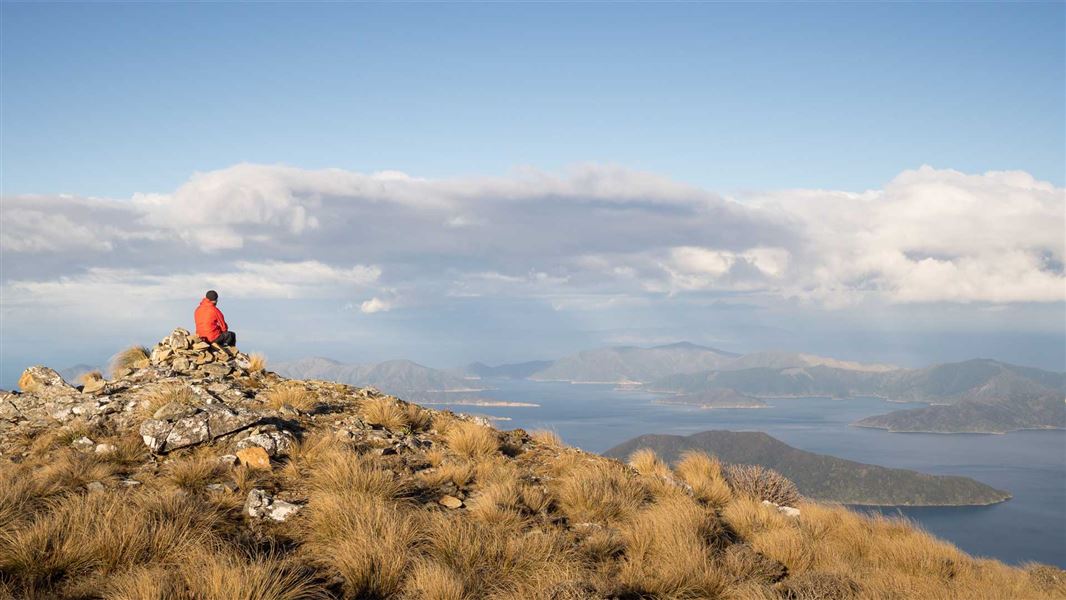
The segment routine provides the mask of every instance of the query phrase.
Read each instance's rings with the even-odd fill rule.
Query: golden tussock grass
[[[530,438],[537,443],[552,447],[561,447],[566,445],[556,431],[549,430],[536,430],[529,433]]]
[[[317,399],[313,393],[300,383],[292,382],[287,382],[275,387],[265,394],[265,400],[270,407],[277,410],[286,405],[301,411],[309,411],[315,408],[317,404]]]
[[[21,374],[17,382],[17,386],[22,392],[31,393],[38,391],[40,387],[40,385],[36,379],[32,377],[28,370]]]
[[[249,365],[247,369],[248,373],[259,373],[265,370],[267,362],[266,356],[261,353],[258,352],[250,354],[249,358]]]
[[[343,494],[348,496],[372,499],[395,499],[410,493],[410,482],[401,478],[394,472],[381,468],[372,458],[355,454],[349,451],[342,450],[330,454],[326,457],[309,472],[308,485],[315,493],[326,494]]]
[[[78,383],[84,385],[92,382],[99,381],[103,379],[102,373],[98,370],[94,370],[81,374],[78,378]]]
[[[201,491],[207,484],[216,482],[231,471],[230,467],[220,462],[214,454],[203,452],[194,452],[189,455],[172,459],[163,465],[163,478],[169,484],[181,489]]]
[[[112,374],[121,369],[133,369],[135,364],[150,357],[151,352],[147,347],[135,345],[127,348],[114,355],[110,362],[110,370]]]
[[[714,507],[724,507],[732,497],[732,492],[722,473],[719,461],[703,452],[697,451],[688,451],[683,453],[674,470],[678,477],[690,486],[695,497],[704,502]]]
[[[500,441],[495,430],[472,422],[458,421],[448,425],[447,429],[444,434],[445,442],[451,450],[461,455],[471,457],[481,457],[495,454],[499,451]]]
[[[361,406],[361,412],[364,419],[368,424],[382,427],[386,429],[396,431],[401,430],[409,426],[408,411],[394,398],[387,396],[379,396],[365,399]]]
[[[555,482],[553,491],[557,499],[560,510],[573,523],[599,522],[615,522],[629,518],[649,499],[649,493],[640,480],[621,465],[608,461],[597,460],[590,462],[577,464]]]
[[[146,396],[139,408],[141,414],[148,417],[152,415],[159,409],[171,403],[186,405],[195,405],[199,403],[199,397],[186,385],[178,383],[169,383],[154,387]]]
[[[405,596],[417,600],[465,600],[463,582],[449,569],[432,561],[421,561],[413,569],[405,584],[404,589]]]
[[[308,550],[316,554],[340,574],[348,597],[386,598],[402,590],[403,579],[413,555],[412,549],[419,538],[418,519],[397,505],[375,498],[360,497],[342,493],[320,491],[313,494],[308,505],[302,534]]]
[[[625,556],[618,574],[618,582],[623,591],[632,594],[676,598],[715,598],[721,595],[730,579],[711,560],[712,550],[725,545],[724,530],[713,511],[700,505],[690,497],[671,496],[656,501],[643,509],[623,528],[626,545]]]
[[[459,487],[463,487],[472,481],[475,475],[474,465],[465,461],[440,463],[438,466],[418,472],[418,477],[426,486],[434,488],[442,486],[450,482]]]

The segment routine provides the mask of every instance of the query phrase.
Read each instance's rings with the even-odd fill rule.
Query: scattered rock
[[[792,507],[786,506],[782,506],[774,503],[767,500],[763,500],[761,504],[772,506],[776,508],[781,513],[789,517],[796,518],[800,516],[801,512],[799,509]]]
[[[118,449],[116,445],[108,443],[100,443],[95,446],[94,451],[97,454],[102,455],[106,455],[111,454],[117,451]]]
[[[253,446],[239,450],[236,455],[240,463],[245,465],[253,469],[261,469],[268,470],[271,468],[269,456],[265,449],[257,446]]]
[[[249,493],[244,507],[246,514],[254,518],[267,518],[280,522],[284,521],[297,512],[301,507],[295,504],[274,498],[262,489],[253,489]]]
[[[105,491],[105,487],[103,483],[99,481],[93,481],[85,486],[88,492],[100,492]]]
[[[219,457],[219,463],[224,465],[231,466],[235,466],[238,462],[238,456],[231,454],[226,454]]]
[[[270,457],[287,455],[293,444],[293,436],[287,432],[270,431],[272,432],[257,433],[243,439],[237,443],[238,450],[253,447],[259,447],[264,449]]]
[[[57,372],[50,368],[38,365],[29,367],[23,372],[18,381],[19,388],[25,392],[30,392],[39,394],[51,391],[62,393],[72,393],[75,391]]]
[[[95,447],[95,443],[92,439],[83,436],[76,439],[71,442],[71,446],[77,450],[82,451],[92,451]]]
[[[240,488],[234,481],[228,481],[221,483],[213,483],[205,486],[208,491],[217,492],[235,492]]]
[[[456,497],[451,495],[443,495],[436,501],[440,505],[450,509],[457,509],[463,507],[463,501]]]

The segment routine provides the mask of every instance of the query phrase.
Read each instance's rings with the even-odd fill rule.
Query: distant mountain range
[[[627,346],[606,348],[585,351],[556,360],[549,366],[530,375],[530,379],[539,380],[566,381],[584,383],[608,383],[647,382],[674,374],[720,369],[740,355],[684,342],[674,344],[645,348]]]
[[[662,435],[641,435],[606,451],[604,455],[623,460],[637,449],[650,448],[668,462],[674,462],[685,450],[700,450],[716,456],[725,463],[761,465],[778,471],[794,482],[802,494],[813,499],[851,504],[901,506],[947,506],[992,504],[1009,499],[1010,494],[966,477],[929,475],[914,471],[866,464],[796,449],[762,432],[705,431],[688,436]]]
[[[406,360],[394,360],[373,364],[345,364],[329,359],[316,357],[269,365],[271,369],[286,377],[297,379],[315,379],[333,381],[359,386],[372,386],[389,394],[401,395],[413,392],[470,391],[481,389],[476,383],[444,371],[428,367]]]
[[[467,378],[504,379],[523,379],[528,378],[534,374],[551,366],[553,361],[543,360],[501,365],[493,367],[480,362],[476,362],[450,371],[459,376]]]

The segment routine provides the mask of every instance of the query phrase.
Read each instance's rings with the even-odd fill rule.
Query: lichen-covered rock
[[[249,493],[244,507],[246,514],[254,518],[268,518],[281,523],[300,510],[300,506],[273,497],[261,489],[253,489]]]
[[[157,453],[162,452],[166,444],[167,437],[173,427],[172,423],[168,421],[153,419],[148,419],[143,422],[140,427],[139,432],[145,444],[152,452]]]
[[[197,412],[197,408],[177,402],[170,402],[156,410],[152,419],[170,421],[174,421],[186,417],[191,416]]]
[[[272,431],[270,432],[256,433],[239,441],[236,446],[239,450],[244,448],[257,447],[263,448],[270,457],[284,456],[289,452],[294,442],[292,435],[287,432]]]
[[[232,372],[232,368],[224,363],[213,363],[205,364],[199,368],[200,370],[209,377],[218,378],[224,377]]]
[[[76,390],[64,381],[62,377],[54,370],[44,366],[39,365],[29,367],[23,372],[18,381],[18,385],[21,391],[32,393],[56,392],[63,393],[74,393]]]
[[[176,421],[167,436],[164,450],[169,451],[202,443],[211,439],[211,435],[208,426],[208,416],[202,412],[194,415],[182,418]]]
[[[83,383],[82,392],[85,393],[95,393],[103,390],[106,386],[107,382],[101,378],[90,378]]]

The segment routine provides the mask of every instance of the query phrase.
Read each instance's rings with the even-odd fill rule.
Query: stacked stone
[[[171,371],[176,374],[208,379],[220,379],[227,376],[236,376],[247,375],[251,363],[249,357],[233,347],[224,347],[202,341],[183,328],[178,328],[158,343],[151,352],[150,357],[141,364],[134,364],[135,369],[151,366]]]

